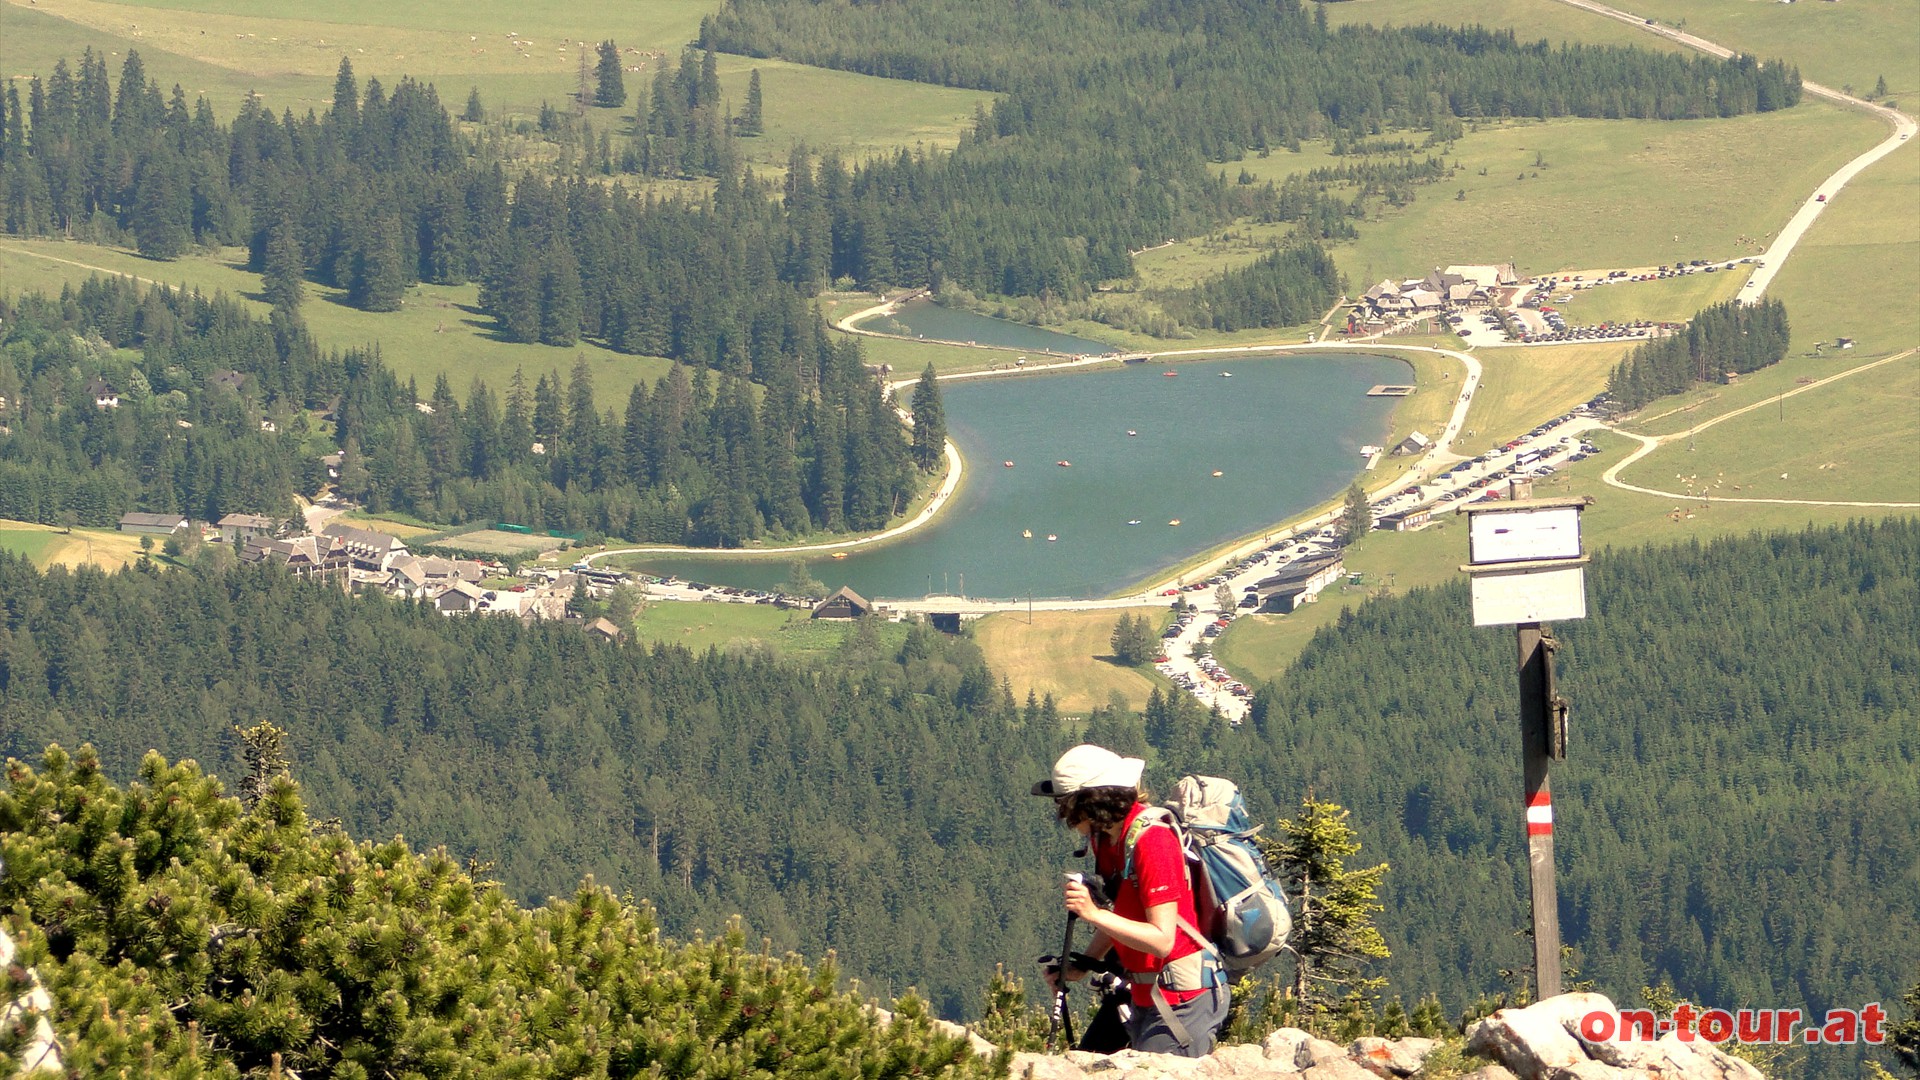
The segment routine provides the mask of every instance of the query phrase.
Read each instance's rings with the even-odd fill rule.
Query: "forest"
[[[1738,376],[1781,362],[1787,354],[1791,331],[1783,302],[1767,298],[1750,305],[1735,300],[1697,311],[1684,331],[1634,348],[1609,376],[1608,391],[1620,407],[1631,411],[1659,398],[1684,392],[1701,383],[1723,384]]]
[[[1148,786],[1164,792],[1187,771],[1237,779],[1257,820],[1275,821],[1308,793],[1349,806],[1368,859],[1389,862],[1379,923],[1393,954],[1376,972],[1407,1002],[1435,994],[1452,1015],[1526,966],[1526,902],[1511,635],[1472,628],[1464,585],[1369,602],[1320,633],[1285,677],[1260,690],[1248,724],[1235,730],[1182,694],[1155,695],[1141,715],[1101,708],[1083,721],[1063,719],[1047,700],[1019,702],[968,641],[916,628],[891,652],[864,629],[818,670],[740,650],[693,655],[673,646],[605,646],[565,627],[442,618],[425,609],[252,571],[37,571],[10,558],[0,568],[0,752],[36,761],[48,743],[96,745],[107,775],[129,779],[149,747],[230,780],[247,773],[234,728],[268,720],[289,729],[289,756],[315,816],[338,816],[353,836],[392,836],[492,862],[509,895],[526,901],[570,891],[583,875],[652,902],[673,935],[742,915],[749,934],[817,957],[834,948],[845,970],[882,994],[917,986],[941,1015],[974,1016],[995,963],[1024,964],[1058,928],[1052,882],[1071,844],[1023,793],[1063,746],[1083,738],[1149,757]],[[1560,690],[1574,700],[1572,750],[1555,768],[1562,924],[1577,975],[1622,1000],[1666,979],[1697,1002],[1788,1001],[1812,1009],[1896,999],[1920,960],[1920,917],[1911,883],[1920,814],[1920,525],[1891,520],[1600,554],[1589,573],[1590,618],[1560,626]]]
[[[396,379],[375,348],[323,352],[293,317],[256,318],[234,300],[95,277],[57,298],[29,295],[0,305],[0,517],[111,528],[128,510],[180,513],[211,522],[233,511],[292,517],[294,494],[313,496],[329,482],[322,456],[340,451],[338,490],[373,510],[400,510],[443,523],[490,520],[664,542],[735,546],[754,538],[879,528],[902,510],[920,484],[906,435],[853,340],[831,342],[820,319],[794,317],[804,335],[768,341],[747,356],[740,374],[676,365],[653,389],[636,385],[623,411],[596,408],[591,375],[581,360],[568,375],[540,373],[530,386],[519,374],[501,392],[474,379],[461,403],[443,374],[428,395]],[[96,378],[122,393],[119,407],[102,409],[85,390]]]
[[[1456,135],[1462,117],[1569,116],[1688,118],[1787,108],[1799,99],[1797,72],[1744,57],[1721,61],[1619,48],[1548,47],[1487,30],[1328,28],[1299,5],[1147,3],[1034,9],[1033,35],[1004,42],[1010,0],[918,6],[904,19],[891,6],[737,3],[704,25],[702,47],[659,69],[619,150],[553,114],[550,125],[593,148],[544,165],[502,160],[493,143],[461,127],[428,84],[359,82],[343,58],[330,108],[301,117],[250,98],[228,126],[177,88],[166,96],[130,51],[115,88],[101,56],[91,52],[0,98],[0,215],[9,233],[132,242],[155,259],[177,258],[195,245],[246,245],[276,300],[296,306],[307,280],[335,288],[364,310],[393,310],[413,281],[484,283],[483,306],[508,340],[567,345],[584,335],[623,351],[668,356],[696,366],[733,366],[764,334],[793,334],[791,301],[840,280],[870,289],[955,283],[976,294],[1083,298],[1099,282],[1132,278],[1131,250],[1243,217],[1298,223],[1296,241],[1309,244],[1349,233],[1329,199],[1228,182],[1207,164],[1330,134],[1351,142],[1393,127]],[[720,117],[713,57],[721,49],[1002,92],[951,153],[903,150],[854,165],[796,146],[777,186],[740,167],[730,144],[757,128],[755,116]],[[712,179],[711,194],[693,199],[634,194],[609,173]],[[485,116],[473,99],[462,117]],[[1336,181],[1311,181],[1325,197]]]

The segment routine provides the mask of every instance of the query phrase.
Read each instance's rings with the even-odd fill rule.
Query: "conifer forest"
[[[104,277],[36,289],[0,281],[0,520],[109,530],[128,513],[298,518],[312,499],[443,527],[498,522],[579,539],[718,548],[860,542],[924,506],[971,418],[941,400],[958,345],[862,341],[830,329],[859,292],[911,289],[983,309],[1065,311],[1158,339],[1311,328],[1349,292],[1333,253],[1465,169],[1454,144],[1507,121],[1704,121],[1789,109],[1803,101],[1799,69],[1778,59],[1546,41],[1497,27],[1330,25],[1325,4],[1277,0],[722,0],[640,68],[609,32],[580,42],[579,98],[508,119],[475,88],[369,77],[327,51],[312,107],[259,95],[217,103],[152,78],[137,49],[97,44],[0,87],[0,235],[124,247],[165,268],[221,252],[261,282],[249,299]],[[1153,793],[1192,773],[1233,778],[1270,840],[1302,815],[1359,844],[1366,950],[1320,973],[1325,1001],[1439,1028],[1529,994],[1531,948],[1511,630],[1473,628],[1466,583],[1375,595],[1331,615],[1237,724],[1155,672],[1155,618],[1102,611],[1100,675],[1154,684],[1071,713],[996,670],[987,629],[860,618],[818,653],[787,655],[750,639],[698,650],[625,632],[604,640],[560,619],[446,616],[426,605],[172,547],[112,572],[0,554],[0,926],[19,948],[8,984],[44,983],[75,1075],[366,1080],[390,1076],[981,1077],[1005,1075],[1008,1054],[979,1056],[940,1019],[1033,1036],[1039,954],[1059,948],[1060,876],[1079,841],[1028,788],[1081,740],[1144,757]],[[1570,988],[1815,1011],[1913,995],[1920,952],[1920,523],[1849,501],[1842,523],[1593,552],[1584,620],[1556,626],[1572,748],[1554,767],[1561,922]],[[1561,371],[1491,359],[1473,419],[1606,387],[1625,411],[1694,389],[1793,377],[1785,302],[1757,288],[1629,351],[1551,353]],[[936,145],[778,143],[796,65],[992,94],[951,109]],[[389,342],[335,343],[308,325],[313,293],[374,314],[402,311],[423,283],[470,286],[480,331],[550,361],[486,381],[457,361],[417,384]],[[606,402],[583,342],[661,374]],[[1262,971],[1234,1031],[1282,1013],[1291,960]],[[1373,543],[1367,474],[1347,492],[1342,543]],[[1229,231],[1252,249],[1140,252]],[[1415,366],[1418,410],[1462,381]],[[1783,1066],[1795,1080],[1858,1064],[1820,1053]],[[1287,175],[1256,160],[1305,148],[1318,156]],[[0,1024],[0,1074],[22,1034]]]

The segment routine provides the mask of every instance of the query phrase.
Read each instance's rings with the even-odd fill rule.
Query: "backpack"
[[[1125,876],[1133,876],[1133,847],[1143,829],[1158,822],[1174,829],[1186,856],[1200,933],[1216,950],[1229,979],[1235,981],[1264,964],[1284,947],[1292,924],[1284,893],[1254,840],[1260,828],[1252,823],[1236,785],[1217,777],[1186,776],[1177,783],[1174,797],[1163,807],[1143,811],[1125,837]]]

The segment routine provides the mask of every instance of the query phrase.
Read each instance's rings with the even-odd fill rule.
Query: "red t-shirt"
[[[1150,825],[1141,832],[1134,849],[1134,878],[1120,878],[1125,865],[1124,837],[1145,806],[1137,802],[1126,818],[1117,841],[1098,840],[1095,844],[1096,870],[1109,882],[1119,882],[1112,909],[1117,915],[1147,923],[1147,909],[1171,901],[1177,903],[1176,913],[1190,925],[1198,925],[1184,857],[1173,830],[1161,824]],[[1158,973],[1166,962],[1201,950],[1201,946],[1176,924],[1174,944],[1166,960],[1131,948],[1115,939],[1114,952],[1129,973]],[[1132,988],[1133,1003],[1138,1007],[1152,1006],[1151,986],[1137,982]],[[1168,1001],[1176,1006],[1199,996],[1203,990],[1179,991],[1163,990]]]

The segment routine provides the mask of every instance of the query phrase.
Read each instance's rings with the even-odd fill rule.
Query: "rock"
[[[1577,1040],[1585,1042],[1582,1032],[1582,1023],[1589,1014],[1602,1013],[1610,1017],[1606,1027],[1611,1030],[1618,1030],[1618,1010],[1612,1001],[1604,995],[1590,992],[1559,994],[1529,1006],[1526,1011],[1550,1016],[1556,1019],[1567,1033]]]
[[[1283,1028],[1269,1034],[1263,1042],[1264,1051],[1268,1060],[1284,1062],[1289,1066],[1298,1066],[1297,1057],[1301,1046],[1313,1038],[1306,1032],[1296,1028]]]
[[[1079,1066],[1066,1057],[1025,1052],[1013,1054],[1008,1076],[1014,1080],[1084,1080],[1086,1074]]]
[[[1326,1060],[1310,1067],[1299,1074],[1299,1080],[1376,1080],[1375,1075],[1359,1065],[1344,1057],[1339,1057]]]
[[[1470,1026],[1467,1032],[1467,1048],[1470,1052],[1493,1058],[1513,1071],[1523,1080],[1541,1080],[1550,1068],[1567,1068],[1589,1059],[1580,1042],[1565,1030],[1555,1009],[1535,1006],[1524,1009],[1502,1009]]]
[[[1325,1040],[1309,1036],[1297,1046],[1294,1063],[1297,1068],[1304,1070],[1323,1062],[1336,1060],[1347,1061],[1347,1050],[1338,1044]]]
[[[1637,1070],[1620,1069],[1592,1059],[1567,1067],[1550,1068],[1545,1074],[1546,1080],[1647,1080],[1654,1075]]]
[[[1379,1076],[1405,1077],[1416,1073],[1437,1044],[1435,1040],[1411,1037],[1395,1041],[1377,1037],[1362,1037],[1349,1048],[1349,1057]]]
[[[1194,1059],[1172,1055],[1139,1052],[1131,1049],[1125,1049],[1107,1057],[1108,1067],[1127,1080],[1194,1080],[1206,1076],[1220,1076],[1218,1072],[1209,1072],[1211,1058]],[[1102,1075],[1096,1068],[1089,1066],[1085,1070],[1088,1074],[1096,1076]]]
[[[1517,1080],[1514,1074],[1503,1066],[1496,1064],[1490,1064],[1479,1068],[1462,1076],[1459,1080]]]
[[[55,1035],[46,1016],[53,1011],[53,1001],[38,979],[37,973],[29,969],[27,973],[28,990],[17,999],[0,1006],[0,1029],[21,1028],[26,1038],[15,1058],[15,1077],[24,1078],[46,1071],[57,1073],[63,1071],[64,1065]],[[0,967],[10,967],[16,955],[16,948],[9,935],[0,930]]]
[[[1263,1046],[1252,1044],[1237,1044],[1226,1046],[1217,1046],[1205,1061],[1206,1067],[1201,1074],[1208,1077],[1239,1078],[1292,1076],[1294,1071],[1289,1063],[1284,1069],[1278,1069],[1268,1058]]]

